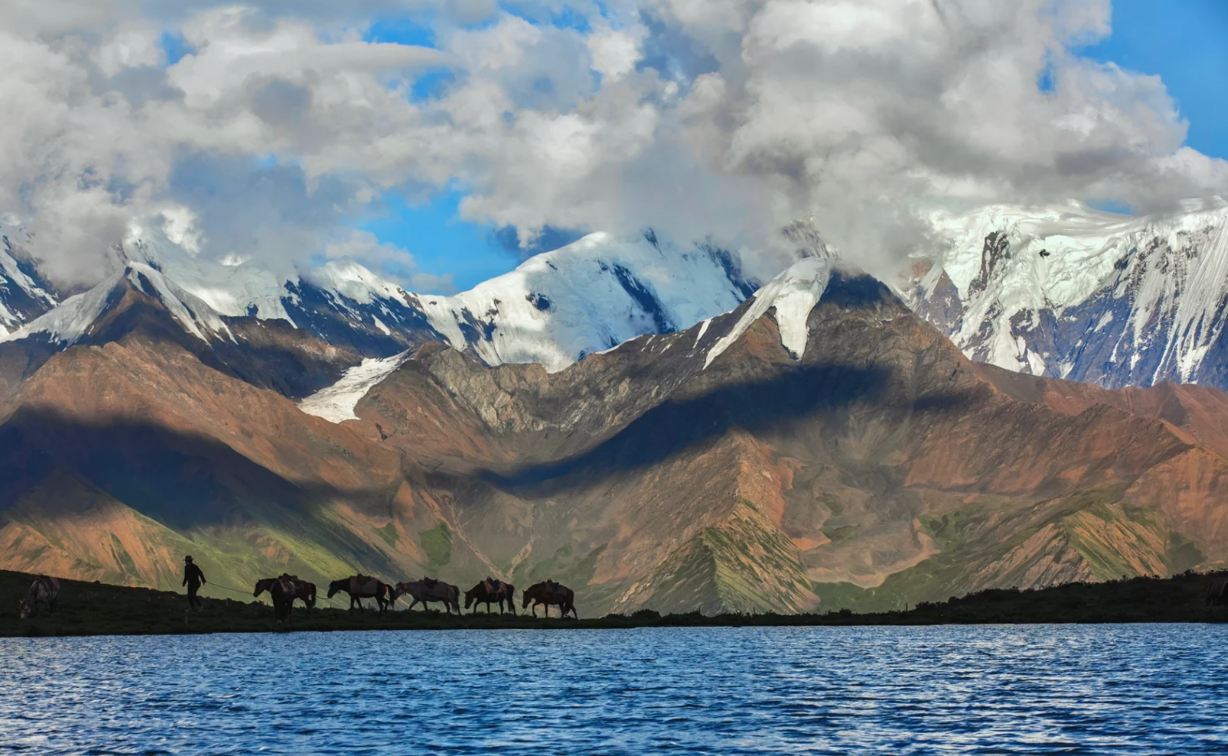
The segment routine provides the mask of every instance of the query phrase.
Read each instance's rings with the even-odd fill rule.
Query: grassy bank
[[[580,620],[541,619],[481,614],[458,617],[435,612],[350,613],[334,609],[294,609],[293,631],[472,629],[617,628],[703,626],[799,626],[1142,622],[1228,622],[1228,607],[1205,607],[1205,594],[1213,576],[1186,573],[1169,579],[1144,578],[1097,584],[1074,584],[1032,591],[991,590],[937,604],[923,604],[909,611],[857,614],[847,611],[798,615],[726,615],[707,617],[696,614],[659,615],[649,612]],[[225,592],[205,586],[206,606],[204,612],[187,614],[184,595],[155,590],[62,580],[58,612],[23,621],[18,618],[18,604],[33,576],[0,570],[0,636],[57,636],[281,631],[268,605],[216,596]]]

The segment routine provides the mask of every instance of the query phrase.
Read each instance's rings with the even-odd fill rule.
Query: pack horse
[[[356,575],[346,579],[331,581],[327,595],[330,599],[339,592],[344,591],[350,595],[350,611],[356,607],[363,612],[362,598],[375,598],[381,614],[385,612],[395,599],[394,590],[391,586],[373,577],[361,575]]]
[[[39,603],[45,605],[50,613],[54,613],[60,589],[59,581],[55,578],[44,575],[38,575],[26,592],[20,604],[20,616],[22,620],[37,616]]]
[[[485,604],[487,613],[490,613],[492,604],[497,602],[501,613],[504,613],[505,602],[508,611],[515,615],[514,596],[514,585],[488,578],[465,592],[465,609],[469,610],[471,606],[476,614],[478,604]]]
[[[454,608],[460,615],[459,596],[459,587],[437,580],[425,579],[416,581],[398,583],[393,592],[393,600],[403,595],[411,596],[412,601],[408,609],[412,610],[417,604],[421,603],[425,610],[429,602],[443,602],[447,613],[451,614]]]
[[[574,591],[558,583],[547,581],[532,585],[523,592],[523,608],[529,608],[532,603],[532,615],[536,617],[536,607],[543,604],[547,618],[549,616],[549,609],[552,605],[560,607],[560,617],[565,617],[570,613],[578,619],[578,613],[575,608]]]
[[[256,583],[253,596],[257,597],[267,591],[272,598],[277,621],[289,621],[294,600],[299,599],[309,608],[314,607],[316,602],[316,586],[312,583],[300,580],[294,575],[284,574],[278,577],[262,579]]]

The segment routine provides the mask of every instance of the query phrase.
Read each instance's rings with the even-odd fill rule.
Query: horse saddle
[[[350,578],[350,593],[354,595],[363,594],[369,594],[373,595],[377,593],[379,580],[369,576],[357,575]]]
[[[488,579],[484,581],[484,588],[489,595],[494,595],[499,593],[502,589],[503,585],[500,581]]]

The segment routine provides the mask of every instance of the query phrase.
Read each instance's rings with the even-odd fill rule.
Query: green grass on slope
[[[1217,576],[1186,573],[1169,579],[1145,578],[1094,584],[1078,583],[1035,591],[993,590],[938,604],[923,604],[912,611],[857,615],[849,611],[793,615],[759,614],[729,614],[710,617],[695,613],[662,616],[650,611],[580,621],[492,615],[449,616],[436,612],[398,611],[382,616],[370,611],[360,614],[334,609],[296,609],[289,629],[276,624],[268,605],[207,598],[204,612],[187,614],[184,595],[154,590],[63,580],[58,612],[21,621],[15,609],[32,576],[0,570],[0,623],[0,636],[130,635],[278,631],[337,631],[346,630],[614,628],[698,626],[812,626],[1110,622],[1228,622],[1228,607],[1204,607],[1207,588]]]
[[[888,576],[879,587],[864,589],[848,583],[813,584],[812,588],[821,598],[823,609],[848,609],[861,612],[903,610],[924,601],[936,601],[986,588],[1007,588],[1028,584],[1044,573],[1043,581],[1051,584],[1076,580],[1086,573],[1101,581],[1145,575],[1175,574],[1204,563],[1198,548],[1170,530],[1153,511],[1125,508],[1117,501],[1121,492],[1115,489],[1097,489],[1079,492],[1064,499],[1007,512],[976,502],[939,517],[921,516],[921,525],[941,551],[908,569]]]
[[[451,560],[453,541],[453,536],[446,523],[441,522],[440,524],[419,534],[420,543],[428,560],[426,567],[430,571],[435,571],[449,564]]]

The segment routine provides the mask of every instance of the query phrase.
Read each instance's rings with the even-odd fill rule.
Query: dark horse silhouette
[[[296,576],[284,574],[278,578],[268,578],[258,581],[253,595],[258,597],[263,591],[270,590],[273,583],[283,579],[288,580],[293,584],[294,597],[302,601],[307,608],[314,608],[316,601],[316,585],[300,579]]]
[[[363,612],[362,598],[374,598],[377,602],[381,614],[385,612],[394,600],[393,587],[375,578],[361,575],[356,575],[346,579],[331,581],[327,596],[331,599],[337,592],[344,591],[350,595],[350,611],[356,607]]]
[[[549,615],[549,606],[554,605],[559,606],[562,618],[571,613],[579,620],[574,604],[574,591],[557,583],[542,582],[532,585],[523,592],[523,608],[528,608],[532,602],[532,613],[536,618],[536,606],[544,605],[547,618]]]
[[[38,575],[27,590],[20,604],[20,616],[22,620],[37,616],[38,604],[42,603],[46,605],[50,613],[54,613],[60,589],[59,581],[55,578],[44,575]]]
[[[411,582],[401,582],[396,585],[393,594],[393,600],[402,595],[409,595],[412,599],[408,611],[421,602],[425,610],[429,602],[444,602],[447,613],[451,614],[454,608],[459,615],[460,611],[458,598],[459,590],[456,586],[435,580],[431,581],[420,580]]]
[[[296,598],[302,601],[309,608],[314,607],[316,602],[316,586],[309,582],[300,580],[295,576],[284,574],[276,578],[268,578],[257,581],[253,594],[257,597],[267,590],[272,597],[276,617],[278,622],[290,619],[293,602]]]
[[[497,602],[500,609],[500,614],[504,613],[505,601],[507,609],[514,615],[516,614],[514,604],[514,586],[508,583],[500,583],[497,589],[492,590],[486,581],[482,581],[469,590],[465,592],[465,607],[466,611],[473,605],[473,613],[477,612],[477,604],[486,603],[487,613],[491,613],[491,604]]]
[[[278,578],[263,579],[257,582],[252,596],[258,596],[267,590],[272,598],[276,622],[290,621],[293,602],[296,597],[295,581],[286,574]]]

